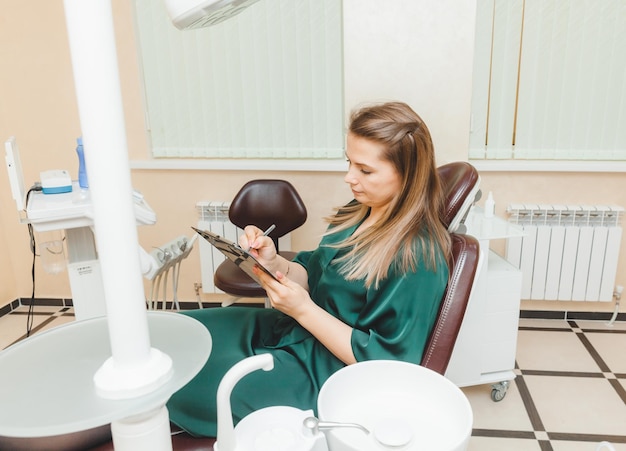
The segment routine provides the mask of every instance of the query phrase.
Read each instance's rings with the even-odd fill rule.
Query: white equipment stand
[[[101,269],[97,253],[93,230],[93,207],[89,190],[82,190],[74,182],[72,192],[57,194],[44,194],[40,192],[32,192],[26,207],[26,221],[31,223],[35,231],[42,232],[57,230],[65,230],[67,249],[67,264],[76,320],[82,320],[106,315],[106,309]],[[135,217],[137,225],[153,225],[156,221],[156,214],[141,196],[133,195]]]
[[[485,218],[482,208],[475,206],[465,222],[468,234],[476,237],[479,241],[482,257],[478,277],[445,375],[459,387],[492,383],[493,387],[491,395],[493,401],[499,401],[504,398],[510,381],[515,378],[514,368],[518,331],[522,273],[503,258],[490,249],[491,240],[525,235],[522,228],[497,217]]]

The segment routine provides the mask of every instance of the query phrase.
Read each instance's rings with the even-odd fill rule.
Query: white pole
[[[172,442],[170,434],[169,416],[166,406],[161,407],[161,408],[139,415],[112,422],[111,427],[114,449],[117,451],[172,451]]]
[[[101,265],[112,355],[95,374],[94,381],[99,394],[107,398],[132,398],[152,391],[171,378],[172,362],[168,356],[150,346],[146,308],[133,203],[129,164],[111,4],[109,0],[64,0],[65,10],[87,171],[93,207],[96,243]]]

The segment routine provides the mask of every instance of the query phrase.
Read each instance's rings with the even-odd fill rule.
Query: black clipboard
[[[195,231],[217,249],[225,256],[234,263],[256,282],[260,283],[258,276],[252,271],[255,266],[276,280],[278,280],[274,274],[260,263],[255,257],[235,243],[212,232],[191,227]]]

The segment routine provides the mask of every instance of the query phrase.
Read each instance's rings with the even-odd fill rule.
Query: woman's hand
[[[351,345],[352,328],[313,302],[307,290],[298,283],[290,279],[280,271],[276,271],[276,280],[258,268],[253,270],[257,275],[270,300],[272,307],[292,317],[322,343],[329,351],[346,364],[351,364],[356,362]],[[304,269],[294,262],[290,265]]]
[[[275,271],[276,280],[257,268],[253,269],[259,278],[262,286],[266,291],[268,297],[273,307],[290,316],[297,320],[303,315],[306,309],[315,305],[311,299],[307,290],[298,283],[290,279],[280,271]]]
[[[268,236],[263,235],[264,231],[254,225],[249,225],[244,228],[244,233],[239,238],[239,244],[241,248],[247,250],[265,266],[265,267],[274,271],[278,270],[277,253],[273,240]]]
[[[244,228],[244,233],[239,238],[239,244],[242,249],[246,249],[252,255],[266,268],[273,274],[280,272],[283,274],[288,275],[291,280],[296,282],[303,287],[305,291],[308,291],[308,276],[306,271],[301,265],[290,262],[283,257],[278,255],[273,241],[270,237],[264,235],[264,233],[260,228],[250,225]]]

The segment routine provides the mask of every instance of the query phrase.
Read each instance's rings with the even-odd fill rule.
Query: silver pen
[[[272,225],[267,228],[269,229],[267,229],[263,232],[262,236],[268,236],[276,227],[275,223],[274,225],[273,223]],[[247,250],[248,253],[250,251],[252,247],[250,245]]]

